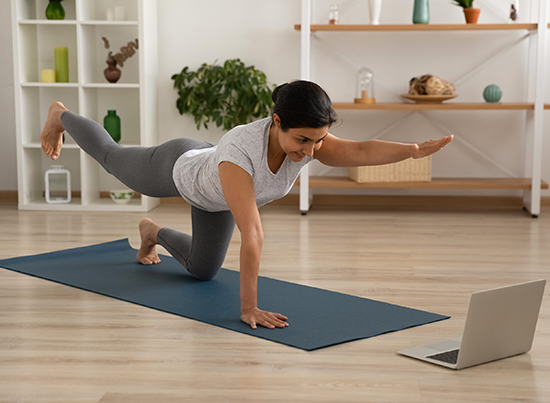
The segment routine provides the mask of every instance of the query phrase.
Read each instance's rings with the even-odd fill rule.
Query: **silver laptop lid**
[[[472,294],[466,321],[457,365],[458,369],[530,351],[532,345],[537,321],[546,281],[545,279],[479,292]]]

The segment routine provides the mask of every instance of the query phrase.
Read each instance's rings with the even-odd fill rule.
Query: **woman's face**
[[[278,132],[279,143],[282,149],[292,161],[297,162],[301,161],[306,156],[313,156],[316,151],[320,149],[324,140],[328,133],[329,126],[325,126],[321,128],[292,128],[285,132],[280,127],[280,121],[276,117],[275,122]]]

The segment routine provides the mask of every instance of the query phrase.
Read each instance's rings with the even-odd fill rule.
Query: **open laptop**
[[[540,280],[499,288],[472,294],[462,337],[428,345],[401,350],[397,353],[453,369],[460,369],[524,353],[531,349],[545,286],[546,280]]]

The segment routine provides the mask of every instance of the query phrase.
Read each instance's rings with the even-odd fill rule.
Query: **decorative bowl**
[[[131,200],[134,195],[134,191],[126,189],[120,189],[118,190],[111,190],[110,192],[110,196],[113,201],[117,204],[127,204]]]
[[[402,94],[401,97],[411,100],[415,101],[417,103],[441,103],[446,100],[452,99],[457,97],[459,95],[418,95]]]

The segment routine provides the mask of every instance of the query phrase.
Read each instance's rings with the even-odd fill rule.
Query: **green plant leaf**
[[[227,131],[236,125],[248,123],[255,118],[267,117],[273,105],[271,98],[275,85],[268,85],[266,75],[252,66],[247,66],[239,59],[231,59],[224,62],[222,67],[216,64],[209,65],[204,63],[195,71],[190,71],[188,66],[183,68],[179,74],[175,74],[170,77],[174,82],[174,88],[178,94],[176,106],[180,114],[189,114],[193,116],[198,129],[203,125],[207,130],[209,121],[214,122],[218,128],[223,126]]]

